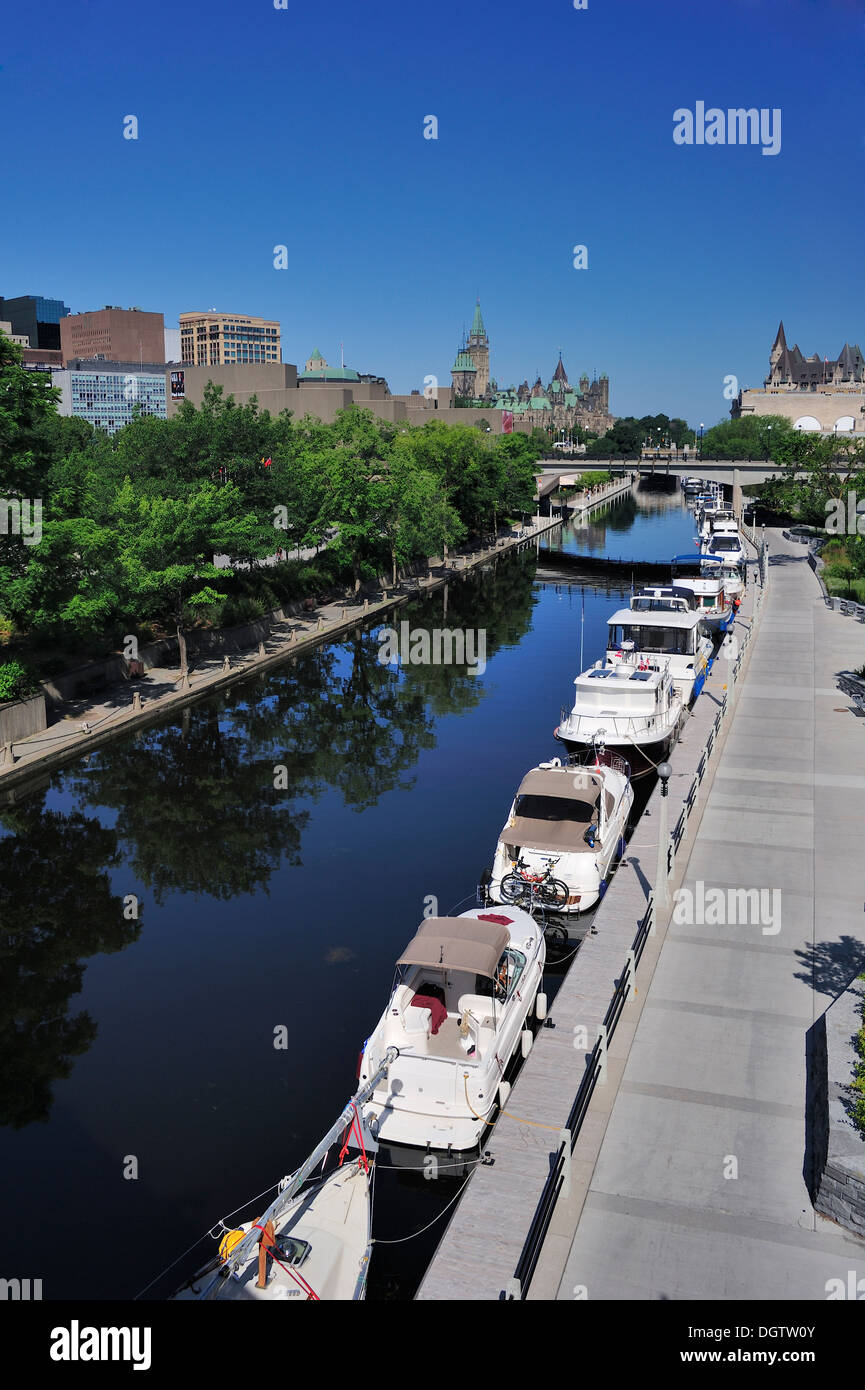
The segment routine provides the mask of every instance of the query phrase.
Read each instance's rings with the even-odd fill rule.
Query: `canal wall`
[[[750,658],[750,644],[762,612],[764,588],[750,584],[734,628],[739,651],[718,659],[669,759],[673,769],[667,798],[668,830],[662,831],[661,787],[657,786],[628,844],[627,851],[550,1012],[550,1027],[542,1026],[488,1144],[494,1163],[477,1167],[448,1226],[417,1294],[419,1300],[520,1298],[555,1299],[651,977],[666,933],[669,895],[656,902],[658,864],[666,857],[670,894],[675,886],[678,853],[694,836],[702,815],[702,806]]]
[[[159,664],[147,666],[147,660],[177,661],[177,638],[169,638],[145,650],[144,674],[134,682],[126,678],[127,663],[121,656],[83,668],[47,683],[46,694],[54,722],[27,738],[14,737],[0,746],[0,797],[29,781],[109,742],[119,734],[136,731],[204,697],[212,695],[242,680],[278,665],[297,653],[333,640],[367,622],[377,622],[385,613],[447,585],[452,579],[494,561],[498,556],[540,546],[540,538],[562,526],[562,518],[535,518],[527,527],[497,540],[496,544],[457,556],[414,581],[412,587],[382,591],[382,597],[337,600],[308,611],[304,603],[277,610],[254,623],[212,634],[212,645],[207,650],[200,634],[188,633],[189,650],[197,664],[184,685],[177,669]],[[106,669],[121,673],[118,682],[106,691],[102,684]],[[62,683],[68,676],[70,693],[64,693]],[[248,636],[253,650],[242,650]]]
[[[857,977],[834,1001],[814,1025],[809,1036],[808,1061],[808,1103],[806,1113],[810,1131],[809,1146],[813,1161],[811,1174],[812,1196],[816,1210],[860,1236],[865,1238],[865,1138],[851,1120],[851,1084],[860,1061],[855,1040],[863,1024],[863,1004],[865,1000],[865,982]]]

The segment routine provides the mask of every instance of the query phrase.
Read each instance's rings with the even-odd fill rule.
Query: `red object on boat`
[[[412,999],[412,1007],[429,1009],[431,1013],[431,1034],[435,1035],[447,1017],[447,1009],[441,1000],[433,996],[415,993]]]

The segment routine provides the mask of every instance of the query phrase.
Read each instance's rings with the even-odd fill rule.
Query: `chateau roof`
[[[568,380],[566,371],[563,365],[562,359],[560,354],[553,378],[553,381],[568,384]]]
[[[476,302],[470,337],[486,337],[486,332],[481,312],[480,303],[479,298]]]

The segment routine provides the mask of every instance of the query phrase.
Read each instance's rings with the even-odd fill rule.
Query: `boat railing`
[[[572,767],[607,767],[623,776],[629,781],[631,774],[630,764],[620,755],[604,747],[599,747],[585,751],[573,752],[568,755],[567,766]]]

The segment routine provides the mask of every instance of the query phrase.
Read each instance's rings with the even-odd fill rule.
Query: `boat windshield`
[[[610,624],[610,646],[617,649],[623,648],[640,651],[648,651],[669,654],[689,654],[694,651],[693,640],[694,628],[670,628],[658,626],[649,626],[643,627],[632,624]]]
[[[515,809],[516,815],[524,819],[553,822],[568,822],[587,825],[591,822],[593,807],[587,801],[550,796],[527,794],[517,798]]]
[[[740,550],[741,546],[738,536],[726,535],[722,534],[717,536],[713,537],[713,549],[717,552],[731,552]]]

